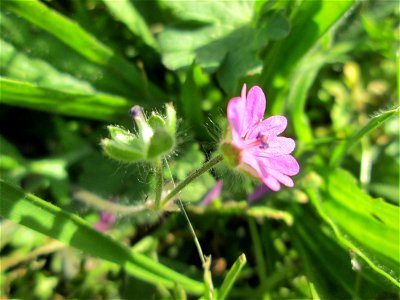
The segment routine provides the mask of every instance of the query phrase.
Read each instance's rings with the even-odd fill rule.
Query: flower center
[[[269,146],[269,135],[265,135],[260,132],[259,134],[258,132],[257,138],[260,142],[260,146],[258,146],[262,149],[267,149]]]
[[[246,144],[246,148],[249,148],[258,147],[261,149],[267,149],[269,146],[269,135],[265,135],[260,132],[259,132],[255,139],[250,141],[247,143]]]

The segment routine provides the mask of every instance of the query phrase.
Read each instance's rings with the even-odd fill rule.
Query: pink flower
[[[277,136],[284,131],[287,125],[287,119],[283,116],[271,116],[263,121],[266,104],[265,96],[261,88],[257,86],[252,87],[246,97],[246,84],[244,84],[242,90],[241,97],[237,97],[230,100],[227,109],[227,114],[230,127],[227,138],[222,143],[221,150],[228,162],[232,165],[256,177],[260,178],[267,187],[274,191],[279,191],[282,184],[292,188],[294,184],[290,176],[296,175],[299,171],[299,166],[294,157],[289,154],[295,149],[295,144],[294,139]]]
[[[110,230],[114,224],[116,220],[116,215],[108,212],[103,211],[100,215],[100,219],[97,223],[93,224],[93,226],[96,230],[104,232]]]
[[[93,227],[98,231],[104,232],[110,230],[113,226],[116,221],[117,217],[114,213],[109,212],[105,211],[101,211],[99,220],[97,223],[93,224]],[[116,198],[111,198],[110,202],[115,202],[117,201]]]

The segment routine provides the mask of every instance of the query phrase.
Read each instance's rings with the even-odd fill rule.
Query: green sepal
[[[135,135],[129,132],[129,131],[117,126],[109,125],[107,128],[110,134],[111,138],[112,139],[116,142],[124,144],[128,144],[134,140],[135,139],[137,139]]]
[[[147,153],[147,158],[149,159],[153,159],[160,156],[166,155],[173,150],[175,144],[173,136],[170,135],[170,133],[163,129],[157,128],[159,129],[156,129],[150,141]]]
[[[222,142],[220,146],[220,150],[225,160],[229,166],[233,167],[237,167],[240,163],[240,149],[239,149],[231,143],[227,142]]]
[[[148,118],[148,123],[152,129],[154,129],[165,128],[166,124],[164,120],[161,116],[158,115],[153,113],[149,119]]]
[[[119,161],[130,162],[136,162],[145,159],[145,152],[141,149],[136,147],[132,147],[131,145],[117,142],[113,140],[105,138],[101,142],[102,147],[106,155],[114,159]]]

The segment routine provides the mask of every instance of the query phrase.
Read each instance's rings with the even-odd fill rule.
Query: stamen
[[[265,149],[269,147],[269,137],[268,135],[264,135],[260,132],[259,134],[258,132],[257,139],[261,140],[260,141],[260,146],[258,146],[262,149]]]
[[[259,132],[256,137],[256,138],[246,142],[246,148],[258,147],[261,149],[267,149],[269,146],[269,135],[265,135],[260,132]]]

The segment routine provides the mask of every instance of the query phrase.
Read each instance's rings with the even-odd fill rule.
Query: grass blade
[[[118,117],[126,116],[129,109],[133,104],[126,99],[121,97],[106,94],[96,93],[91,94],[87,93],[67,92],[44,88],[25,82],[12,80],[0,77],[0,85],[1,103],[55,113],[73,116],[88,118],[98,120],[112,120]]]
[[[87,253],[117,264],[126,268],[127,272],[139,279],[154,284],[161,284],[172,289],[177,284],[184,288],[187,292],[195,294],[201,294],[204,289],[203,284],[187,277],[154,261],[142,254],[133,252],[128,248],[110,238],[95,230],[85,221],[77,216],[67,212],[31,194],[28,194],[19,189],[14,187],[3,181],[0,181],[0,185],[2,200],[0,211],[1,216],[60,241],[70,246],[81,250]]]
[[[222,284],[218,294],[218,299],[222,300],[226,298],[229,292],[241,271],[243,267],[246,263],[246,257],[244,253],[243,252],[238,258],[233,265],[226,276]]]
[[[146,81],[144,77],[136,68],[123,58],[113,52],[113,50],[102,43],[89,33],[83,29],[77,24],[62,15],[36,0],[29,1],[3,1],[3,6],[14,13],[42,29],[48,32],[91,61],[107,67],[118,76],[127,83],[135,87],[134,92],[147,99],[159,99],[165,98],[162,92],[150,83]]]
[[[314,140],[312,130],[306,112],[306,104],[309,91],[322,67],[326,64],[333,63],[343,60],[343,58],[347,52],[351,51],[350,45],[343,44],[331,48],[328,50],[321,50],[305,55],[301,60],[293,72],[290,85],[291,87],[288,93],[287,102],[286,106],[291,116],[294,130],[298,141],[302,141],[304,143],[309,143]]]
[[[67,73],[62,73],[46,61],[36,58],[31,58],[24,53],[18,50],[11,44],[0,38],[0,65],[2,66],[3,76],[11,79],[27,81],[36,83],[43,87],[47,87],[59,90],[71,91],[75,90],[81,92],[86,92],[90,93],[96,91],[89,82],[74,77]]]
[[[350,137],[336,146],[333,152],[330,162],[330,166],[335,167],[340,165],[344,157],[352,147],[358,143],[361,139],[364,136],[381,125],[394,115],[399,113],[400,107],[398,107],[393,109],[385,111],[371,118],[369,122],[363,127],[355,133]]]
[[[127,0],[111,1],[103,0],[103,2],[108,8],[115,17],[126,25],[132,33],[142,38],[142,39],[146,44],[154,49],[158,48],[157,42],[150,31],[145,21],[137,10],[131,2]]]

